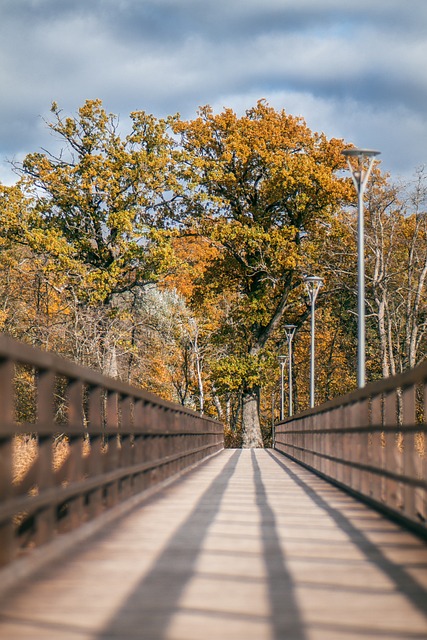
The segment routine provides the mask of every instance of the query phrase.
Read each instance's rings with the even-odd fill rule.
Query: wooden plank
[[[141,637],[156,640],[223,638],[238,640],[292,638],[299,640],[350,640],[361,638],[421,639],[427,636],[427,580],[423,567],[427,566],[427,546],[415,537],[281,455],[265,450],[226,450],[157,495],[154,499],[133,508],[126,517],[104,525],[101,533],[79,542],[78,548],[25,582],[25,589],[17,589],[4,597],[0,606],[0,637],[12,640],[74,638],[88,639]]]

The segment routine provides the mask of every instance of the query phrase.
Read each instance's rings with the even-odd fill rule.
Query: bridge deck
[[[268,450],[226,450],[166,489],[85,542],[64,561],[42,571],[4,599],[0,609],[0,639],[80,640],[141,638],[148,640],[237,639],[338,640],[427,638],[427,546],[417,538],[285,458]]]

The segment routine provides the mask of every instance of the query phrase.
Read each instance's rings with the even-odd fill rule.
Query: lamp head
[[[304,276],[304,282],[305,282],[307,286],[314,287],[319,287],[323,285],[323,279],[320,277],[316,276],[312,275],[314,276]]]
[[[307,292],[311,303],[313,306],[317,298],[318,293],[320,289],[323,284],[323,278],[316,276],[304,276],[304,280],[306,287]]]
[[[342,150],[342,154],[346,157],[348,166],[350,170],[354,184],[359,195],[362,193],[371,172],[375,156],[380,155],[379,151],[370,149],[350,148]],[[368,168],[364,170],[363,165],[367,163],[364,161],[368,161]]]
[[[290,341],[292,340],[296,330],[297,326],[293,324],[285,324],[284,327],[285,331],[288,341]]]
[[[376,150],[368,149],[354,148],[350,148],[348,149],[344,149],[342,152],[343,155],[347,157],[374,157],[380,154],[381,152]]]

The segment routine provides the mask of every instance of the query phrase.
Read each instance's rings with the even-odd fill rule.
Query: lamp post
[[[366,378],[365,369],[365,275],[364,252],[364,222],[363,205],[365,188],[371,172],[375,156],[379,155],[379,151],[364,149],[353,148],[343,150],[343,154],[347,159],[348,166],[357,192],[358,198],[357,233],[358,267],[358,338],[357,361],[357,383],[359,388],[364,387]],[[367,168],[365,170],[366,160],[368,160]]]
[[[314,379],[315,371],[315,304],[319,290],[323,283],[322,278],[315,276],[306,276],[304,280],[311,305],[311,338],[310,361],[310,408],[313,408],[315,403],[315,383]]]
[[[275,448],[275,390],[273,389],[271,397],[271,429],[272,443],[272,447]]]
[[[279,355],[278,358],[281,372],[280,383],[280,420],[282,421],[284,418],[284,369],[286,361],[286,356],[284,355]]]
[[[292,372],[292,343],[296,328],[296,325],[290,324],[284,325],[288,344],[288,374],[289,404],[289,417],[293,416],[293,395]]]

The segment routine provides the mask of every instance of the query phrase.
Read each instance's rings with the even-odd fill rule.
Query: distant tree
[[[382,375],[386,377],[414,367],[427,355],[427,306],[425,300],[427,276],[427,183],[424,168],[417,172],[415,183],[402,188],[377,177],[368,193],[366,229],[367,239],[367,253],[368,301],[376,318],[381,350]]]
[[[57,345],[56,341],[51,341],[53,326],[58,330],[59,319],[67,304],[60,292],[64,280],[56,262],[43,253],[36,253],[30,248],[34,238],[31,232],[31,219],[33,215],[31,200],[26,199],[18,184],[11,187],[0,185],[0,329],[20,339],[24,338],[34,344],[53,347]]]
[[[365,218],[364,222],[365,242],[366,318],[366,355],[367,373],[370,380],[390,376],[413,367],[427,356],[427,308],[425,302],[425,292],[427,276],[427,218],[426,209],[427,197],[426,176],[423,168],[418,172],[414,183],[406,185],[396,185],[376,167],[365,194]],[[355,369],[355,347],[357,339],[357,272],[355,267],[357,259],[357,216],[354,208],[344,208],[335,218],[330,232],[326,236],[320,263],[335,294],[326,303],[335,316],[339,327],[345,330],[348,339],[343,351],[347,354],[349,372]]]

